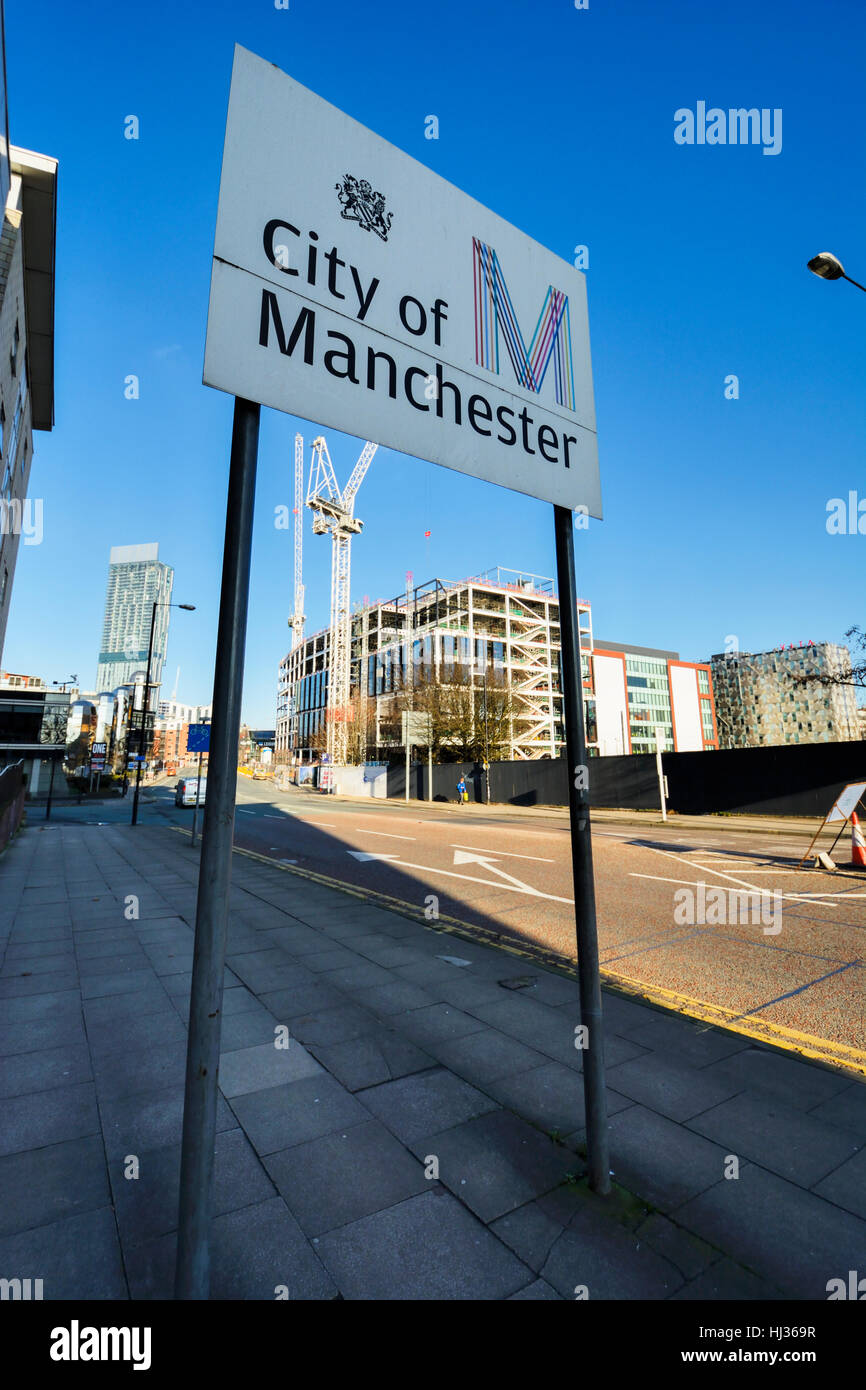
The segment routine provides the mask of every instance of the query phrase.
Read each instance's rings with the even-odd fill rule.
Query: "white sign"
[[[235,52],[219,198],[203,383],[551,502],[602,517],[585,280],[575,268],[267,62],[239,46]],[[513,172],[531,191],[532,169]]]
[[[866,792],[866,783],[862,782],[847,785],[840,794],[827,817],[826,823],[842,820],[847,821]]]
[[[432,716],[428,713],[416,711],[408,712],[403,711],[401,720],[402,728],[402,740],[404,745],[408,742],[414,744],[429,744],[432,740]]]

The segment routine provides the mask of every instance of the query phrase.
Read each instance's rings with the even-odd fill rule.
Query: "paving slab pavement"
[[[614,1193],[606,1201],[589,1192],[584,1175],[584,1118],[576,984],[569,976],[417,921],[240,852],[233,861],[214,1181],[213,1299],[673,1299],[825,1299],[827,1282],[862,1264],[866,1243],[866,1086],[850,1077],[605,990],[606,1068]],[[56,824],[23,830],[0,860],[0,1278],[42,1278],[45,1299],[167,1298],[172,1294],[186,1037],[198,857],[185,835],[164,827]]]

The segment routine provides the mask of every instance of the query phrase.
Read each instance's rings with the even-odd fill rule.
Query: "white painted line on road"
[[[274,815],[270,813],[266,813],[264,818],[277,819],[282,820],[286,818],[282,815]]]
[[[747,861],[740,862],[723,860],[714,862],[721,863],[731,868],[746,869],[751,869],[754,873],[763,875],[772,874],[793,874],[797,872],[795,868],[788,869],[771,867],[757,866]],[[701,868],[713,868],[712,862],[689,860],[690,865]]]
[[[698,883],[694,880],[682,880],[639,873],[630,872],[629,876],[663,882],[680,884],[691,887],[696,887]],[[814,901],[820,901],[820,897],[784,893],[780,895],[783,899],[803,902]],[[756,886],[746,884],[739,880],[732,879],[732,881],[751,892],[760,894],[766,890]],[[823,902],[822,905],[834,907],[840,904]],[[714,884],[706,886],[722,887]],[[727,875],[719,875],[723,877],[731,877]]]
[[[414,864],[407,861],[400,861],[399,867],[412,867],[429,873],[438,874],[479,883],[505,891],[513,891],[544,899],[573,905],[573,899],[558,896],[541,892],[525,886],[518,887],[503,881],[488,880],[465,874],[461,874],[427,865]]]
[[[630,872],[629,876],[638,878],[667,883],[681,884],[681,885],[693,887],[698,886],[694,880],[681,880],[679,879],[634,872]]]
[[[254,815],[256,812],[243,810],[242,808],[236,808],[238,814],[245,814]]]
[[[470,850],[475,853],[486,855],[492,854],[496,857],[514,857],[531,860],[535,862],[555,863],[555,860],[533,856],[524,855],[509,853],[498,850],[480,849],[463,845],[452,845],[451,848],[463,850]]]
[[[759,893],[765,890],[758,886],[737,878],[729,874],[724,874],[721,870],[710,868],[705,871],[720,878],[725,879],[753,892]],[[689,864],[689,860],[684,861],[682,856],[650,846],[644,846],[655,852],[672,859],[680,864]],[[814,894],[801,896],[782,893],[780,897],[798,901],[818,901]],[[689,865],[697,870],[698,865]],[[825,904],[833,907],[836,904]]]
[[[353,827],[356,833],[362,833],[383,838],[395,838],[400,840],[415,841],[416,837],[412,837],[400,835],[390,834],[383,832],[374,832],[357,827]]]
[[[353,857],[360,862],[398,860],[398,855],[392,855],[352,851],[346,851]]]
[[[844,898],[846,900],[853,898],[866,898],[866,893],[860,893],[845,889],[825,892],[817,890],[812,891],[807,894],[792,894],[786,895],[795,898],[802,898],[811,901],[832,897]]]

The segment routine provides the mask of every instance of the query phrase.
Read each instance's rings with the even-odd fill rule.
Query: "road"
[[[664,1005],[866,1075],[863,948],[866,925],[866,876],[796,871],[805,846],[797,836],[706,830],[618,823],[592,827],[601,965],[606,981]],[[475,811],[471,806],[408,806],[400,802],[349,803],[302,789],[276,790],[270,782],[239,777],[235,844],[299,871],[314,874],[399,903],[430,920],[503,936],[532,956],[575,960],[569,829],[562,818]],[[171,789],[155,787],[146,815],[189,826],[193,812],[174,808]]]

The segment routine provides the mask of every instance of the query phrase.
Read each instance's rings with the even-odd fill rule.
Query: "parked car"
[[[206,796],[207,777],[199,779],[195,777],[181,778],[176,785],[176,806],[181,807],[195,806],[198,787],[198,804],[203,806]]]

